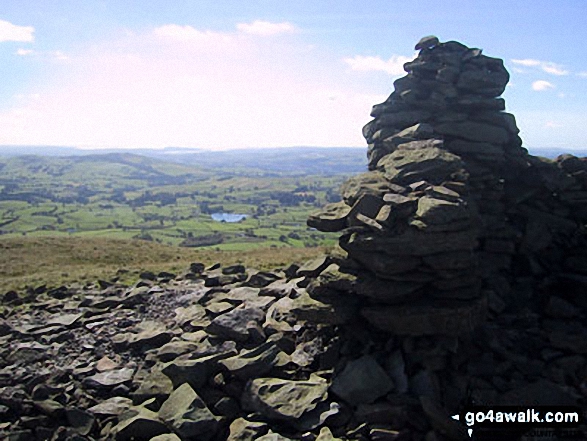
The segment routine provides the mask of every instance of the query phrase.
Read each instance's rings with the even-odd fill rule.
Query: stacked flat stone
[[[505,101],[500,97],[508,83],[509,75],[501,60],[483,55],[482,51],[453,41],[442,43],[432,36],[422,39],[415,47],[421,51],[416,59],[403,65],[407,75],[394,82],[394,91],[385,102],[374,106],[370,116],[375,117],[362,130],[368,144],[368,172],[349,179],[342,188],[343,202],[327,205],[322,212],[311,216],[307,224],[323,231],[342,231],[339,244],[348,254],[347,266],[360,265],[354,291],[368,300],[361,312],[375,327],[398,334],[452,334],[470,330],[484,319],[487,299],[493,309],[502,310],[512,299],[512,286],[525,278],[517,263],[530,267],[530,276],[549,271],[535,254],[542,249],[569,242],[587,218],[584,210],[573,219],[559,217],[569,215],[568,201],[585,200],[585,183],[570,176],[561,164],[566,161],[567,169],[584,170],[584,162],[570,158],[553,163],[530,156],[522,144],[514,116],[505,112]],[[540,282],[535,278],[525,279],[531,292]],[[575,194],[565,198],[560,192],[572,187]],[[429,323],[414,328],[408,323]],[[555,256],[549,263],[556,265],[558,260]]]

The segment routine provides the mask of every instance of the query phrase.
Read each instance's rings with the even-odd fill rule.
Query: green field
[[[305,224],[308,214],[329,202],[339,200],[339,189],[346,175],[319,175],[293,176],[289,174],[231,171],[226,168],[215,170],[183,165],[126,153],[72,157],[29,157],[0,158],[0,244],[2,248],[1,289],[20,289],[50,280],[54,282],[109,277],[128,262],[133,264],[133,271],[156,266],[159,270],[185,268],[189,260],[216,260],[225,263],[238,260],[265,267],[271,262],[285,264],[299,256],[313,256],[336,244],[336,236],[311,229]],[[211,213],[245,214],[246,218],[238,222],[219,222],[212,219]],[[76,250],[74,254],[56,251],[63,248],[62,243]],[[288,261],[280,256],[292,256]]]

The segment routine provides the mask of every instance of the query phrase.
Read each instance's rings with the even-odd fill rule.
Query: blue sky
[[[436,34],[441,41],[456,40],[481,49],[488,55],[503,58],[512,78],[504,95],[508,111],[515,114],[527,148],[556,147],[570,150],[587,148],[587,60],[584,44],[587,39],[587,0],[522,0],[374,1],[182,0],[170,1],[140,0],[1,0],[0,5],[0,145],[63,145],[87,148],[118,147],[126,148],[178,146],[211,149],[288,146],[365,146],[360,129],[369,119],[370,107],[390,95],[393,80],[403,75],[401,65],[416,55],[412,47],[423,35]]]

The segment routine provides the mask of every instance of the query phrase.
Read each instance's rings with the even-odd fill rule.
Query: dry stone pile
[[[484,320],[488,303],[491,311],[498,312],[536,298],[546,285],[557,283],[551,276],[568,270],[585,272],[584,235],[587,161],[566,155],[553,162],[532,156],[523,148],[514,116],[505,112],[505,101],[500,97],[510,77],[501,60],[483,55],[481,49],[471,49],[455,41],[440,43],[436,37],[425,37],[418,43],[419,57],[403,66],[408,74],[394,82],[395,90],[383,104],[374,105],[371,115],[375,118],[362,129],[368,144],[369,172],[352,178],[342,187],[343,202],[328,205],[308,220],[309,225],[324,231],[341,231],[340,245],[348,254],[347,266],[359,265],[354,292],[367,298],[361,313],[377,328],[397,334],[457,334],[471,330]]]
[[[531,156],[521,145],[513,116],[506,114],[500,97],[509,79],[502,62],[455,42],[441,43],[433,36],[418,42],[419,57],[405,66],[409,75],[396,81],[395,90],[386,102],[376,106],[364,132],[369,144],[369,171],[350,179],[342,189],[343,201],[311,217],[308,224],[326,231],[341,231],[340,244],[346,254],[332,254],[304,264],[268,272],[237,266],[193,264],[184,274],[142,272],[136,285],[124,286],[114,279],[83,286],[37,287],[25,293],[6,292],[0,307],[0,438],[12,441],[47,440],[360,441],[454,441],[470,439],[464,425],[450,418],[468,405],[586,405],[587,397],[587,256],[584,225],[587,218],[587,160],[566,155],[552,161]],[[475,430],[475,440],[543,440],[526,432]],[[587,426],[581,425],[570,435],[587,440]],[[553,427],[546,439],[566,439]]]

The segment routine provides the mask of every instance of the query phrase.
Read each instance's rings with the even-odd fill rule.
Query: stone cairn
[[[5,292],[0,307],[0,438],[12,441],[46,440],[261,441],[423,441],[470,440],[466,426],[450,417],[470,405],[564,405],[585,406],[587,391],[587,254],[584,226],[587,219],[587,161],[566,154],[553,161],[531,156],[522,146],[513,116],[504,112],[504,101],[499,98],[509,79],[501,61],[456,42],[441,43],[433,36],[419,41],[420,56],[404,66],[409,75],[395,82],[395,90],[386,102],[375,107],[363,134],[369,140],[369,172],[349,179],[342,190],[344,200],[311,217],[307,223],[324,231],[341,231],[340,245],[347,254],[324,256],[314,261],[268,272],[232,265],[193,263],[184,274],[142,272],[137,283],[127,287],[116,279],[61,287],[39,286],[25,293]],[[538,441],[528,434],[475,429],[474,439]],[[587,439],[587,427],[581,426],[572,434],[575,439]],[[554,427],[545,439],[560,439]]]
[[[532,156],[523,148],[514,116],[505,112],[505,101],[500,97],[510,79],[502,60],[483,55],[481,49],[472,49],[454,41],[440,43],[435,36],[422,38],[415,48],[421,51],[416,59],[403,65],[408,74],[394,82],[395,90],[384,103],[373,106],[371,116],[375,118],[362,129],[368,144],[369,172],[349,179],[342,187],[343,202],[324,206],[324,211],[309,217],[308,225],[323,231],[341,231],[340,246],[349,256],[340,265],[357,276],[352,291],[365,298],[361,313],[376,328],[396,334],[427,335],[457,334],[473,330],[486,317],[487,303],[492,312],[499,313],[512,306],[539,299],[536,294],[555,282],[551,275],[569,270],[586,273],[583,227],[587,219],[586,161],[567,155],[553,162]]]

